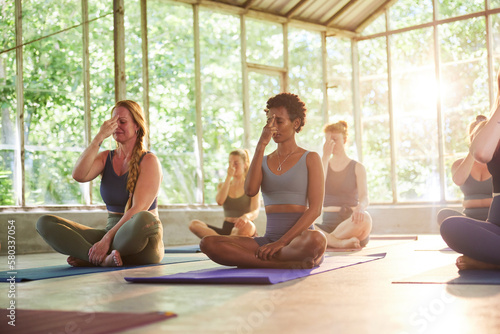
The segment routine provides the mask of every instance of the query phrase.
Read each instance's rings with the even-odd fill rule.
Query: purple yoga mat
[[[132,313],[100,312],[59,311],[53,310],[32,310],[18,309],[10,310],[3,308],[0,312],[0,316],[2,320],[0,323],[0,333],[21,333],[25,334],[36,333],[70,333],[93,334],[103,334],[120,332],[137,327],[168,319],[176,316],[176,314],[169,312]]]
[[[385,257],[386,253],[381,253],[365,256],[327,256],[322,264],[318,267],[311,269],[243,269],[231,267],[227,267],[212,269],[206,269],[175,274],[156,277],[125,277],[126,281],[134,283],[184,283],[207,284],[274,284],[303,277],[341,268],[380,259]]]

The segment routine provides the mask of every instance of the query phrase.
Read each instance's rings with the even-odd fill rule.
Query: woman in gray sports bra
[[[210,235],[234,235],[251,237],[255,235],[256,229],[253,222],[258,216],[260,208],[260,203],[258,194],[252,197],[247,196],[244,191],[244,186],[245,178],[249,168],[250,162],[250,156],[248,150],[239,149],[232,151],[229,155],[229,165],[225,181],[219,184],[216,196],[216,200],[217,204],[223,206],[225,216],[222,228],[206,224],[202,221],[198,220],[192,220],[189,226],[190,231],[200,238]]]
[[[322,159],[324,171],[326,176],[325,189],[325,199],[323,205],[323,219],[321,224],[315,225],[325,233],[328,241],[328,246],[334,248],[360,248],[367,245],[372,227],[372,218],[366,210],[369,203],[367,187],[366,170],[362,164],[349,158],[345,151],[345,145],[347,138],[347,124],[344,120],[324,127],[325,141]]]
[[[451,209],[444,209],[440,210],[437,216],[437,221],[440,226],[447,217],[458,216],[463,216],[484,221],[487,219],[490,206],[492,201],[493,191],[492,179],[486,164],[476,161],[470,151],[465,158],[461,158],[454,162],[451,168],[453,182],[459,186],[465,196],[462,205],[464,210],[461,212]],[[483,115],[478,115],[475,121],[469,125],[469,138],[471,143],[475,134],[486,124],[487,118]]]
[[[203,238],[200,244],[201,250],[217,263],[232,266],[264,268],[313,268],[321,263],[326,247],[326,238],[323,233],[313,229],[313,222],[321,213],[324,191],[324,180],[320,156],[315,152],[309,152],[298,146],[294,135],[300,131],[305,122],[306,107],[296,94],[282,93],[268,99],[266,109],[267,123],[262,132],[245,183],[245,191],[248,196],[254,196],[262,189],[267,219],[266,232],[263,237],[209,236]],[[264,151],[272,138],[278,144],[277,149],[268,156],[264,156]]]

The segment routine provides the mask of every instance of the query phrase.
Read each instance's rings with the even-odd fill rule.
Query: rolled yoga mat
[[[311,269],[269,269],[257,268],[245,269],[230,267],[212,268],[156,277],[125,277],[125,280],[132,283],[183,283],[206,284],[273,284],[317,274],[341,268],[368,262],[384,258],[387,253],[381,253],[364,256],[327,256],[319,267]]]
[[[15,309],[14,313],[7,309],[4,308],[0,310],[1,323],[0,321],[0,333],[21,333],[25,334],[38,333],[82,333],[103,334],[121,332],[133,328],[176,317],[176,314],[168,312],[131,313],[99,312],[64,311],[48,310],[35,310]]]
[[[169,247],[165,248],[165,253],[199,253],[201,252],[199,244],[195,244],[191,245],[177,246]]]
[[[174,256],[165,256],[161,263],[155,264],[136,266],[106,267],[72,267],[68,265],[64,265],[41,267],[25,269],[20,269],[0,272],[0,282],[9,282],[13,281],[18,282],[22,282],[69,276],[96,273],[128,269],[151,266],[189,262],[209,260],[206,256],[202,257]]]

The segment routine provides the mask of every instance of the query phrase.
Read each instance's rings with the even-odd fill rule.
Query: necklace
[[[288,158],[289,156],[295,152],[296,148],[288,154],[282,162],[280,162],[280,159],[279,150],[277,150],[278,158],[279,165],[278,166],[277,171],[281,171],[283,169],[281,168],[284,163]]]

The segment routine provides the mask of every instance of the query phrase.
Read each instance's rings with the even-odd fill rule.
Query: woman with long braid
[[[73,266],[115,266],[159,263],[164,256],[163,233],[162,224],[158,218],[157,197],[162,176],[160,163],[155,155],[145,149],[144,140],[147,132],[143,113],[141,108],[135,101],[126,100],[117,102],[112,111],[112,117],[101,125],[99,132],[78,159],[73,171],[73,178],[79,182],[88,182],[101,175],[101,194],[108,211],[107,226],[103,229],[95,229],[54,215],[44,215],[38,219],[36,226],[38,232],[50,246],[60,253],[69,255],[67,262]],[[116,150],[98,152],[102,142],[112,135],[118,144]]]

